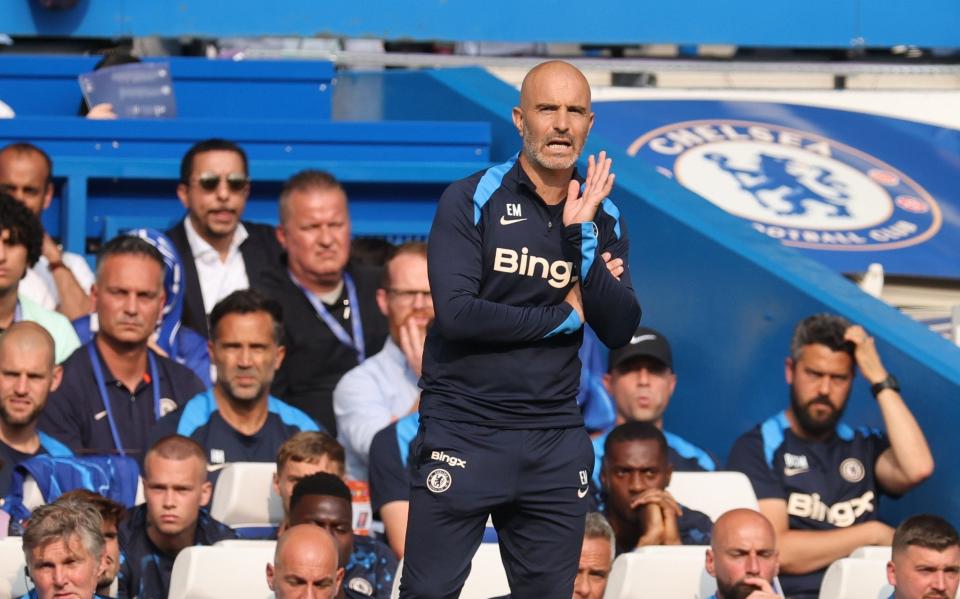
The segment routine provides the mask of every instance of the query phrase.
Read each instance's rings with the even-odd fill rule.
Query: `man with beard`
[[[736,509],[725,513],[718,518],[714,526],[711,546],[706,553],[706,571],[717,580],[717,592],[710,599],[772,599],[781,597],[773,588],[773,580],[778,572],[778,556],[776,535],[769,521],[760,513],[747,509]]]
[[[427,271],[427,245],[422,242],[409,242],[397,248],[385,264],[383,276],[376,296],[379,309],[387,318],[390,334],[381,351],[343,376],[335,389],[333,397],[339,439],[347,452],[347,476],[353,480],[368,481],[368,457],[373,437],[376,433],[396,420],[417,411],[419,402],[418,381],[421,375],[423,349],[427,328],[433,319],[434,313]]]
[[[436,317],[424,349],[419,432],[413,443],[409,515],[400,598],[455,597],[463,585],[489,516],[495,526],[513,598],[571,596],[582,543],[593,454],[577,402],[581,370],[577,355],[586,321],[609,348],[627,344],[642,315],[628,268],[629,241],[619,210],[608,198],[615,180],[605,151],[589,157],[585,179],[575,169],[594,120],[589,83],[580,71],[566,62],[548,61],[533,68],[524,79],[512,118],[523,147],[516,157],[449,185],[440,199],[429,237],[429,276]]]
[[[260,287],[262,271],[279,267],[280,249],[271,226],[241,220],[250,192],[247,155],[240,146],[228,140],[214,138],[200,141],[191,147],[183,157],[180,168],[180,182],[177,188],[177,196],[188,212],[185,218],[166,232],[183,261],[185,294],[182,321],[185,326],[209,339],[208,316],[215,305],[233,291]]]
[[[211,337],[209,348],[212,361],[217,370],[217,380],[213,387],[189,400],[182,409],[164,417],[151,432],[152,440],[176,434],[196,440],[204,449],[211,468],[215,471],[230,462],[272,462],[283,442],[298,432],[319,430],[317,424],[306,414],[269,394],[271,382],[284,357],[283,330],[280,307],[277,303],[252,290],[240,290],[232,293],[216,305],[210,315]]]
[[[890,599],[954,599],[960,584],[960,539],[955,528],[942,518],[934,515],[918,515],[909,518],[900,524],[895,531],[892,546],[892,557],[887,566],[888,581],[895,589]]]
[[[54,364],[54,340],[42,326],[33,322],[23,321],[12,324],[0,337],[0,498],[7,494],[13,469],[16,464],[36,455],[43,454],[65,457],[74,455],[67,447],[52,437],[36,430],[36,423],[47,402],[48,394],[60,384],[62,373],[61,367]]]
[[[935,466],[926,439],[902,398],[896,380],[885,369],[872,339],[863,328],[835,315],[822,314],[809,317],[796,326],[791,345],[791,354],[785,361],[785,379],[790,388],[791,406],[738,438],[731,451],[727,468],[743,472],[750,478],[764,515],[768,518],[779,536],[781,577],[785,593],[793,598],[816,597],[826,566],[862,545],[889,545],[894,530],[877,519],[879,493],[901,495],[930,476]],[[852,387],[856,367],[870,385],[887,429],[886,434],[868,428],[853,429],[840,421]]]

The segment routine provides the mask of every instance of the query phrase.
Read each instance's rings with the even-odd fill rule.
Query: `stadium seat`
[[[499,544],[485,543],[481,544],[471,563],[471,569],[460,595],[460,599],[488,599],[509,594],[510,590],[506,575],[499,552]],[[391,599],[399,599],[399,588],[403,565],[402,559],[401,561],[391,594]]]
[[[851,558],[879,560],[889,561],[891,558],[891,547],[887,546],[864,546],[856,549],[848,556]]]
[[[702,553],[694,555],[678,551],[672,554],[652,552],[638,552],[623,554],[616,558],[608,582],[604,598],[613,599],[705,599],[716,591],[716,580],[708,574],[704,567],[704,557]]]
[[[819,595],[820,599],[887,599],[891,594],[893,590],[887,581],[886,572],[887,559],[843,558],[832,563],[827,570],[822,581]]]
[[[740,472],[675,472],[667,489],[676,499],[681,504],[704,513],[714,521],[725,512],[737,508],[760,509],[757,500],[748,478]]]
[[[273,527],[279,525],[283,517],[283,507],[280,497],[272,491],[272,480],[277,466],[273,463],[238,462],[228,464],[223,468],[217,481],[210,509],[211,516],[216,519],[235,528],[248,528]]]
[[[634,553],[648,555],[675,556],[684,557],[697,557],[705,560],[705,553],[709,546],[707,545],[655,545],[651,546],[646,546],[635,549]]]
[[[0,540],[0,599],[6,599],[19,597],[27,593],[28,589],[25,571],[25,560],[23,554],[21,537],[7,537]]]
[[[272,563],[274,551],[273,543],[248,542],[250,546],[244,545],[216,546],[195,546],[186,548],[178,554],[173,568],[168,599],[221,599],[227,597],[241,597],[245,599],[267,599],[273,597],[266,581],[265,568],[267,563]]]
[[[30,511],[43,504],[47,503],[34,476],[28,474],[24,477],[23,490],[23,503]],[[138,480],[136,494],[135,505],[139,505],[145,503],[145,499],[142,476]]]

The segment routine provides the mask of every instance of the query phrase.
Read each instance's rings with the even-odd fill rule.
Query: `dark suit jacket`
[[[205,338],[209,338],[208,325],[195,261],[187,239],[184,222],[182,219],[178,224],[164,233],[170,238],[180,255],[184,269],[185,297],[183,315],[181,319],[182,324],[198,332]],[[262,284],[262,273],[275,269],[282,269],[280,258],[282,249],[276,239],[274,227],[263,224],[241,221],[248,233],[248,237],[240,246],[249,282],[252,289],[260,289]]]
[[[332,393],[340,378],[348,371],[358,365],[355,351],[342,344],[330,329],[318,316],[313,306],[289,277],[285,266],[264,274],[264,293],[282,305],[285,335],[286,356],[273,381],[271,393],[280,399],[304,411],[335,436],[336,422],[332,404]],[[387,321],[376,305],[376,290],[379,285],[380,269],[348,267],[357,287],[358,300],[362,322],[366,356],[370,357],[381,350],[389,332]]]

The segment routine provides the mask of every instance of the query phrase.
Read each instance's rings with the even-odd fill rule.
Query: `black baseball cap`
[[[649,357],[657,360],[673,371],[671,348],[668,341],[660,332],[648,327],[639,327],[635,332],[629,343],[619,348],[612,350],[609,355],[608,372],[613,370],[618,366],[628,360],[637,357]]]

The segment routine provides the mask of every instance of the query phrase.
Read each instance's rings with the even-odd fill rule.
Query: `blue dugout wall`
[[[589,139],[588,152],[612,151],[618,183],[613,198],[627,221],[632,241],[631,270],[644,310],[643,321],[668,335],[673,345],[679,384],[667,417],[667,427],[701,443],[724,459],[736,435],[789,404],[783,372],[793,326],[804,316],[825,311],[839,313],[863,325],[876,339],[886,367],[900,379],[906,400],[925,431],[937,461],[935,477],[898,501],[883,499],[882,515],[892,523],[913,512],[930,511],[947,515],[960,525],[960,480],[954,473],[960,441],[954,430],[960,419],[960,349],[883,303],[868,296],[837,273],[765,236],[633,159],[595,134]],[[501,162],[519,149],[519,139],[508,117],[518,98],[517,91],[480,70],[469,69],[341,77],[341,90],[363,89],[362,102],[351,102],[348,110],[335,94],[333,114],[396,119],[490,120],[492,129],[491,160]],[[850,424],[884,425],[865,382],[858,376],[845,418]]]
[[[743,46],[828,47],[889,46],[907,44],[928,47],[960,47],[960,4],[952,0],[917,0],[910,2],[843,0],[808,0],[804,2],[771,2],[762,0],[641,2],[626,0],[599,0],[588,4],[554,0],[531,2],[492,0],[482,3],[441,0],[374,0],[363,2],[344,0],[281,0],[268,3],[258,0],[235,0],[227,5],[209,0],[191,0],[140,2],[107,2],[79,0],[75,9],[54,12],[41,8],[37,0],[4,0],[0,5],[0,21],[4,34],[21,35],[112,37],[158,35],[168,37],[191,35],[206,37],[261,35],[373,37],[390,39],[531,41],[626,44],[649,43],[705,44],[735,44]]]

